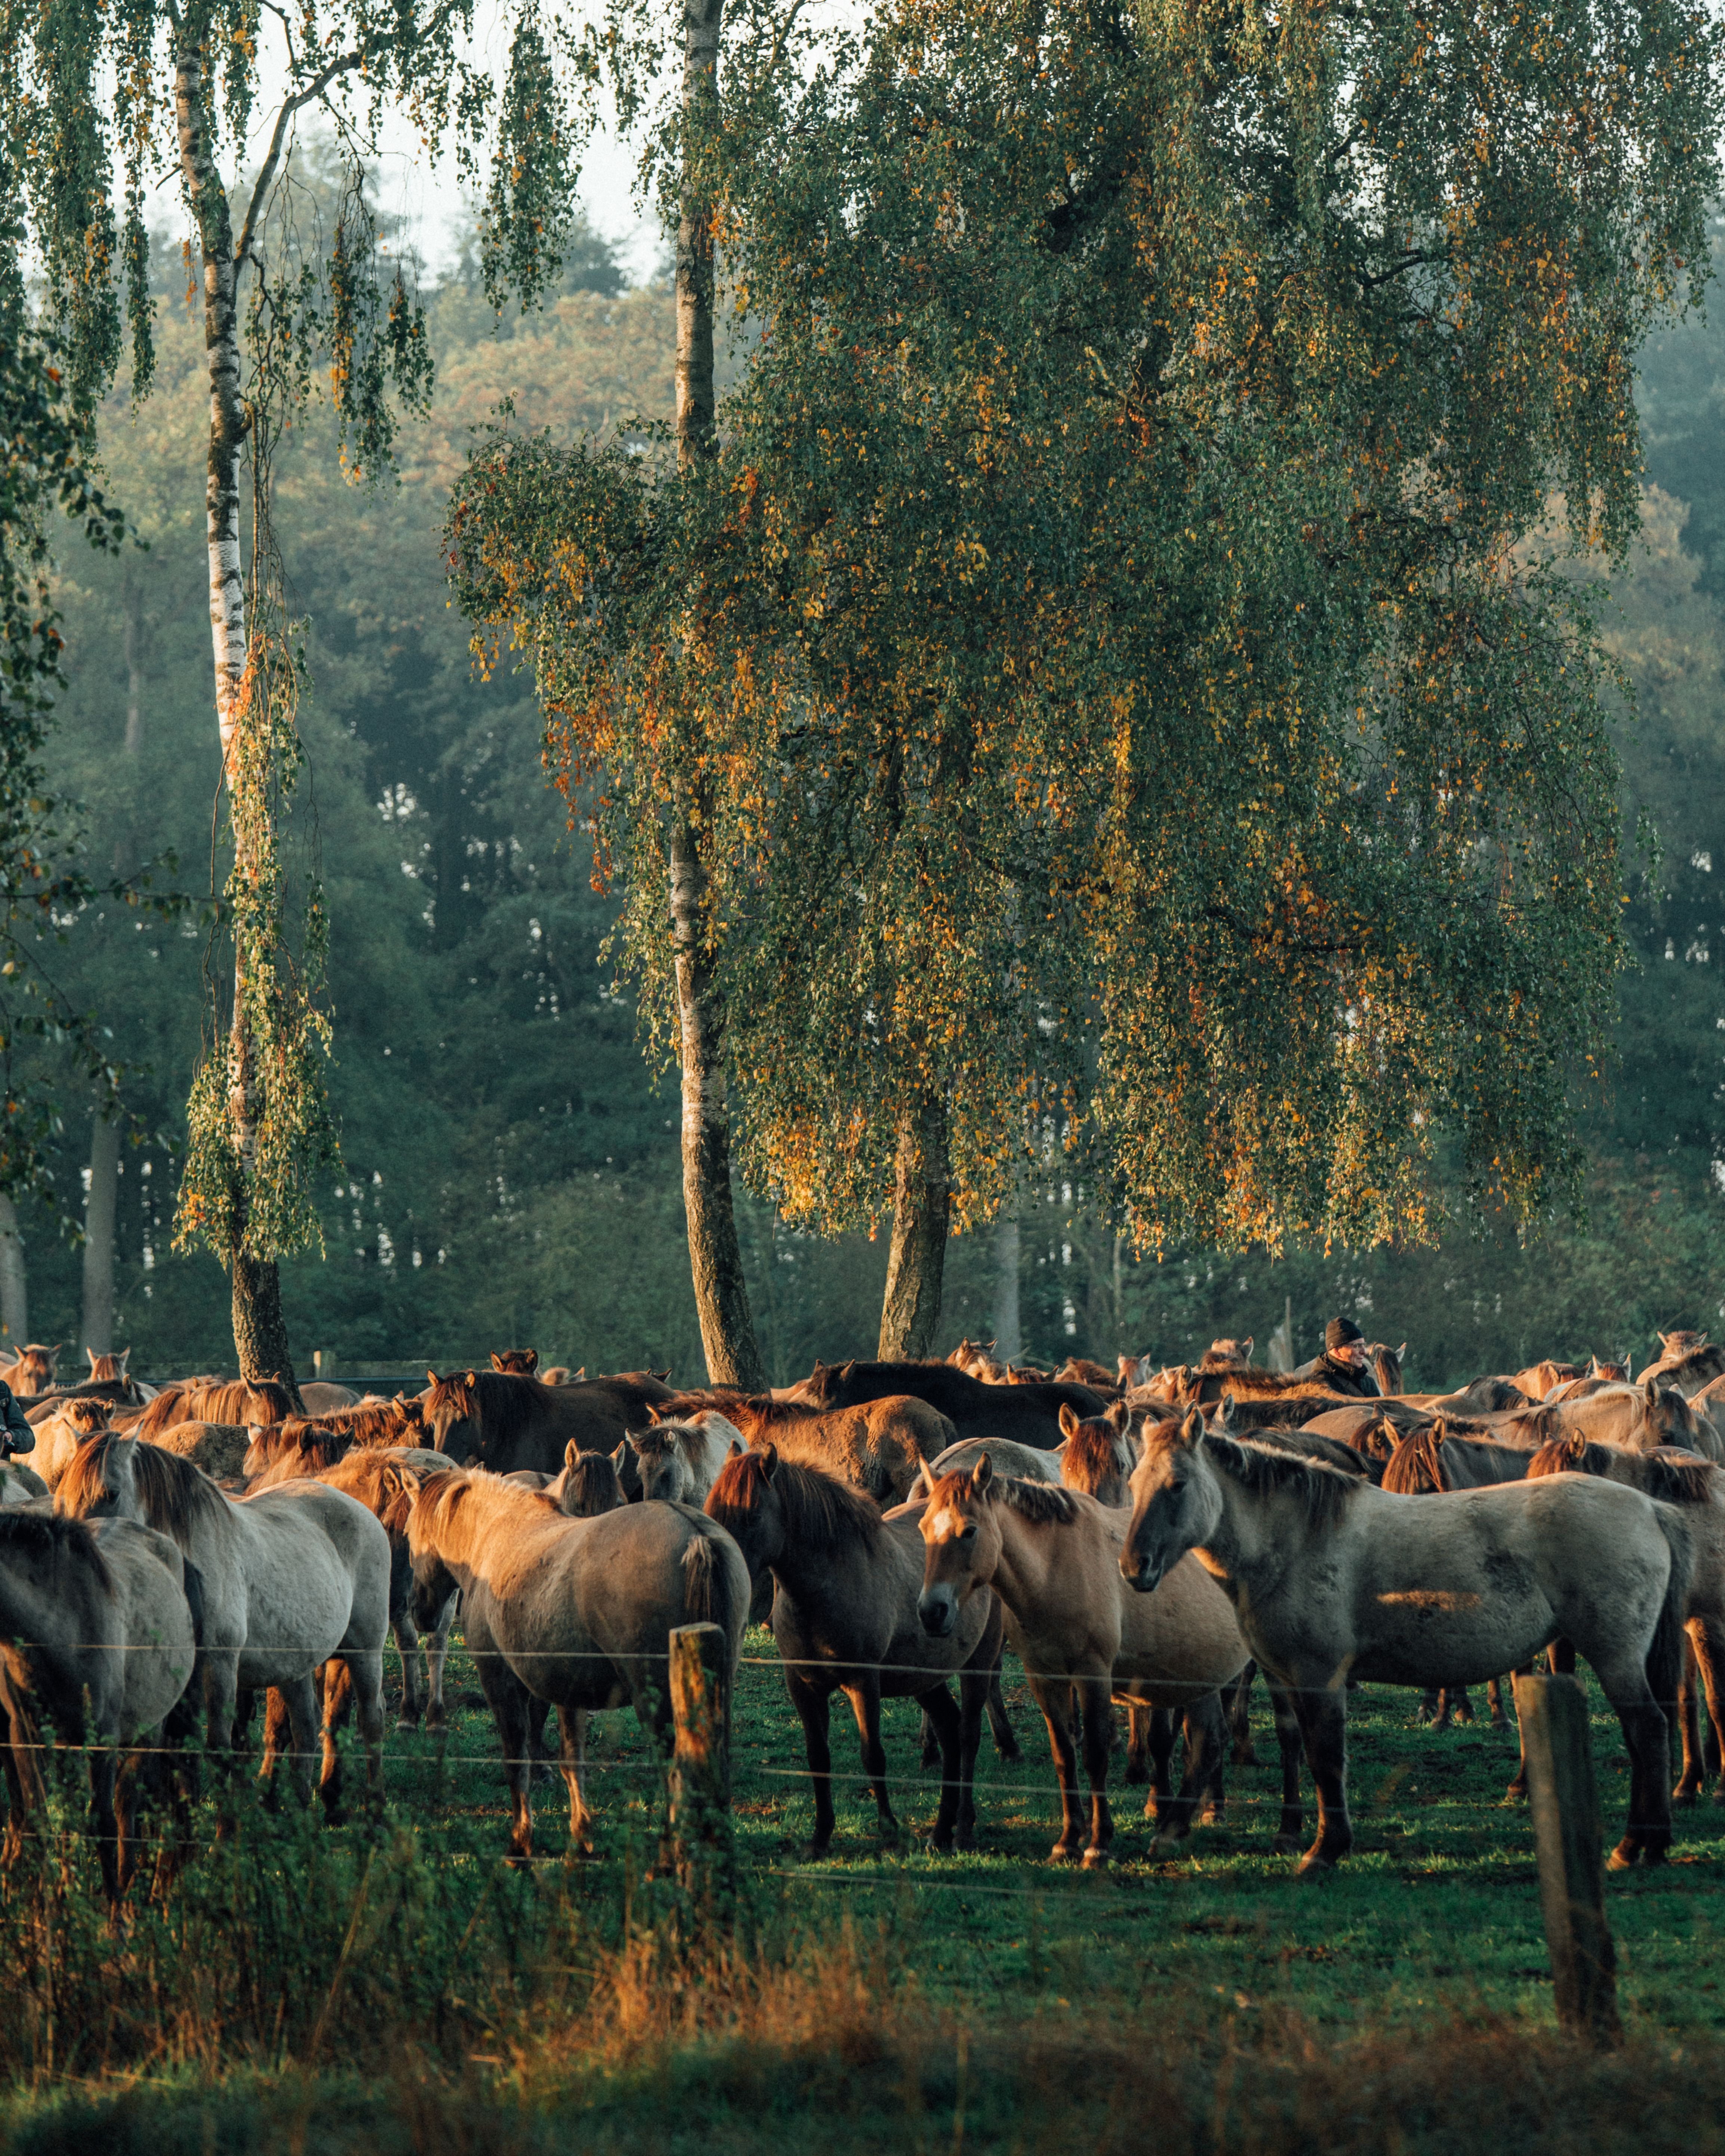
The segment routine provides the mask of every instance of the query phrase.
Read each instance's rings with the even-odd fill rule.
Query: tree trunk
[[[762,1391],[768,1383],[747,1297],[732,1194],[723,998],[712,978],[701,941],[706,880],[689,817],[679,812],[673,823],[670,852],[671,916],[681,1035],[682,1164],[691,1271],[709,1381]]]
[[[878,1351],[881,1361],[922,1359],[933,1353],[940,1314],[944,1255],[949,1222],[949,1182],[947,1116],[943,1101],[927,1097],[917,1109],[901,1111],[898,1127],[894,1219]]]
[[[3,1326],[7,1345],[16,1352],[29,1342],[25,1259],[13,1202],[8,1198],[0,1197],[0,1326]]]
[[[205,346],[210,396],[206,501],[208,572],[218,736],[224,778],[231,785],[237,754],[247,654],[244,580],[240,541],[239,467],[249,420],[242,393],[238,264],[226,191],[213,153],[205,112],[204,55],[193,34],[182,31],[176,48],[176,114],[182,181],[198,231],[203,273]],[[254,1380],[278,1374],[294,1389],[275,1263],[253,1259],[244,1252],[244,1197],[255,1163],[255,1077],[244,1019],[244,958],[236,944],[228,1075],[229,1113],[244,1178],[237,1224],[230,1254],[235,1342],[241,1376]]]
[[[127,675],[127,696],[126,710],[125,751],[134,758],[141,753],[143,741],[142,588],[141,578],[135,568],[128,567],[124,585],[124,649]]]
[[[114,1345],[114,1265],[120,1155],[120,1124],[97,1114],[93,1120],[90,1166],[90,1186],[85,1206],[83,1264],[83,1344],[95,1354],[111,1353]]]
[[[994,1356],[1006,1364],[1020,1359],[1024,1353],[1020,1307],[1020,1229],[1016,1218],[1003,1211],[995,1228],[996,1296],[994,1314]]]
[[[692,1276],[709,1381],[763,1390],[768,1382],[747,1296],[731,1182],[724,1003],[706,947],[709,878],[700,855],[704,825],[698,803],[685,797],[675,803],[670,838],[670,895],[680,1034],[683,1179]],[[680,470],[715,454],[713,247],[711,208],[692,172],[696,140],[715,114],[722,0],[684,0],[684,177],[676,247],[675,423]]]

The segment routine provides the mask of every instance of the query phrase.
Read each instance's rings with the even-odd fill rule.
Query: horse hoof
[[[1168,1861],[1175,1860],[1184,1853],[1184,1838],[1170,1835],[1160,1835],[1154,1838],[1151,1843],[1149,1854],[1153,1861]]]
[[[1501,1709],[1493,1709],[1491,1714],[1489,1726],[1492,1730],[1503,1730],[1510,1727],[1508,1718]]]
[[[955,1836],[953,1846],[958,1853],[974,1853],[978,1847],[977,1837],[973,1830],[961,1830]]]
[[[941,1756],[937,1749],[932,1751],[925,1749],[922,1755],[920,1764],[922,1769],[926,1771],[941,1764]]]
[[[1232,1753],[1232,1764],[1256,1767],[1260,1763],[1259,1757],[1254,1747],[1249,1745],[1243,1748],[1236,1747]]]
[[[1693,1807],[1699,1803],[1700,1793],[1698,1787],[1681,1783],[1673,1789],[1671,1800],[1674,1806],[1686,1808]]]
[[[998,1758],[1004,1763],[1020,1763],[1024,1757],[1022,1748],[1014,1736],[1009,1733],[1004,1741],[997,1741],[995,1747]]]
[[[1527,1785],[1524,1779],[1519,1777],[1507,1786],[1503,1801],[1507,1804],[1514,1804],[1526,1802],[1527,1796]]]
[[[1111,1856],[1108,1849],[1091,1845],[1084,1850],[1081,1862],[1084,1870],[1096,1870],[1105,1868],[1111,1863]]]
[[[1225,1807],[1219,1802],[1207,1806],[1199,1815],[1199,1824],[1205,1826],[1219,1826],[1225,1822]]]
[[[1274,1853],[1283,1856],[1299,1855],[1303,1846],[1301,1838],[1290,1834],[1280,1833],[1274,1839],[1272,1845]]]
[[[1316,1852],[1309,1852],[1301,1860],[1296,1870],[1296,1877],[1310,1881],[1317,1881],[1327,1878],[1333,1873],[1335,1866],[1332,1861]]]
[[[1150,1779],[1147,1768],[1140,1763],[1129,1761],[1123,1777],[1127,1784],[1134,1786],[1142,1785],[1148,1782]]]
[[[1062,1840],[1055,1843],[1050,1850],[1050,1861],[1056,1862],[1066,1862],[1071,1861],[1078,1853],[1076,1845]]]
[[[1607,1869],[1613,1871],[1626,1871],[1633,1867],[1642,1853],[1639,1845],[1626,1839],[1614,1849],[1607,1861]]]

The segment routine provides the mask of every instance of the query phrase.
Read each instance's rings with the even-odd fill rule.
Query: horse
[[[572,1440],[567,1450],[564,1467],[546,1484],[546,1491],[566,1517],[590,1517],[623,1507],[629,1502],[621,1479],[627,1440],[613,1455],[579,1451]]]
[[[161,1442],[161,1434],[178,1422],[203,1422],[233,1427],[284,1423],[298,1410],[285,1386],[275,1380],[252,1383],[243,1381],[202,1381],[164,1388],[133,1424],[132,1434],[148,1443]]]
[[[388,1537],[378,1521],[355,1498],[312,1479],[291,1481],[234,1502],[192,1463],[137,1439],[109,1433],[88,1439],[63,1475],[54,1494],[55,1512],[69,1517],[119,1517],[141,1520],[173,1539],[201,1574],[204,1609],[200,1658],[208,1746],[218,1753],[232,1751],[237,1693],[275,1687],[281,1691],[294,1741],[293,1773],[303,1798],[310,1795],[311,1754],[317,1727],[312,1671],[333,1656],[347,1661],[355,1690],[371,1791],[381,1796],[382,1650],[388,1620],[391,1559]],[[341,1765],[331,1733],[325,1730],[321,1790],[327,1814],[339,1813]],[[277,1761],[267,1749],[260,1772],[270,1781]]]
[[[490,1363],[494,1372],[532,1377],[538,1373],[539,1363],[538,1351],[532,1349],[510,1349],[491,1352]]]
[[[35,1426],[35,1444],[28,1456],[32,1466],[52,1489],[82,1443],[108,1428],[109,1411],[105,1403],[94,1400],[74,1400],[64,1403]]]
[[[810,1376],[790,1389],[790,1399],[821,1409],[855,1408],[895,1396],[909,1396],[923,1401],[952,1424],[952,1435],[946,1442],[972,1436],[1000,1436],[1051,1450],[1058,1442],[1058,1411],[1064,1403],[1086,1417],[1100,1414],[1106,1402],[1087,1386],[1040,1380],[1004,1387],[986,1385],[945,1363],[852,1362],[836,1366],[817,1362]]]
[[[248,1477],[264,1475],[281,1462],[302,1454],[313,1462],[311,1471],[333,1465],[352,1449],[390,1450],[418,1444],[426,1435],[423,1404],[417,1397],[388,1399],[372,1397],[316,1416],[290,1415],[280,1423],[253,1424],[242,1472]]]
[[[1369,1343],[1367,1348],[1368,1359],[1372,1365],[1380,1397],[1399,1396],[1403,1388],[1403,1366],[1407,1350],[1406,1340],[1393,1349],[1382,1342]]]
[[[1527,1471],[1530,1479],[1569,1472],[1602,1477],[1683,1509],[1696,1556],[1686,1607],[1686,1625],[1694,1661],[1699,1669],[1716,1743],[1725,1728],[1725,1476],[1717,1465],[1676,1449],[1636,1453],[1574,1439],[1553,1441],[1533,1455]],[[1705,1776],[1693,1680],[1686,1659],[1678,1701],[1684,1763],[1672,1797],[1680,1805],[1696,1803]],[[1725,1773],[1713,1791],[1716,1800],[1725,1800]]]
[[[1064,1440],[1059,1456],[1059,1483],[1084,1493],[1106,1507],[1117,1508],[1129,1503],[1127,1481],[1138,1455],[1129,1433],[1131,1417],[1117,1408],[1101,1418],[1081,1419],[1070,1407],[1062,1407],[1059,1421]]]
[[[126,1383],[130,1348],[116,1354],[110,1352],[100,1353],[87,1347],[85,1352],[90,1365],[90,1382],[93,1383]]]
[[[685,1502],[702,1507],[733,1444],[742,1445],[742,1431],[716,1410],[707,1410],[696,1419],[659,1420],[644,1431],[631,1434],[624,1441],[634,1457],[644,1499]]]
[[[1481,1376],[1445,1394],[1419,1394],[1401,1395],[1402,1402],[1409,1407],[1430,1413],[1444,1413],[1468,1416],[1519,1411],[1535,1405],[1537,1402],[1507,1378],[1496,1376]]]
[[[1250,1371],[1255,1340],[1252,1335],[1243,1338],[1221,1337],[1214,1340],[1204,1352],[1197,1367],[1199,1373],[1209,1374],[1219,1370]]]
[[[1651,1378],[1640,1385],[1611,1385],[1583,1399],[1544,1404],[1508,1418],[1499,1431],[1503,1441],[1533,1449],[1553,1439],[1579,1436],[1589,1442],[1613,1444],[1642,1451],[1671,1445],[1723,1460],[1725,1450],[1706,1409],[1699,1413],[1676,1388],[1663,1390]]]
[[[994,1340],[985,1342],[965,1338],[944,1358],[947,1363],[983,1383],[1002,1384],[1009,1381],[1006,1367],[993,1358]]]
[[[631,1505],[590,1518],[566,1518],[545,1496],[511,1488],[495,1476],[457,1467],[418,1484],[407,1518],[416,1617],[429,1619],[457,1587],[462,1594],[464,1630],[501,1738],[511,1796],[511,1861],[531,1857],[530,1700],[547,1701],[558,1708],[561,1766],[569,1796],[572,1838],[581,1843],[591,1816],[582,1785],[586,1714],[632,1702],[642,1727],[666,1751],[670,1721],[667,1635],[685,1625],[715,1621],[725,1634],[724,1686],[729,1697],[749,1601],[748,1569],[733,1540],[703,1514],[675,1504]]]
[[[1652,1380],[1665,1387],[1675,1387],[1689,1398],[1725,1373],[1725,1345],[1710,1342],[1706,1332],[1681,1331],[1656,1334],[1662,1346],[1660,1358],[1635,1374],[1636,1384]]]
[[[441,1378],[429,1372],[428,1392],[421,1397],[432,1449],[445,1454],[458,1465],[485,1467],[499,1475],[525,1468],[554,1475],[561,1471],[570,1440],[583,1450],[612,1451],[630,1430],[646,1428],[655,1401],[619,1380],[597,1380],[552,1387],[531,1376],[471,1370]]]
[[[67,1343],[62,1342],[51,1346],[32,1342],[19,1350],[13,1363],[0,1368],[0,1380],[3,1380],[18,1399],[34,1398],[54,1388],[56,1357]]]
[[[947,1419],[916,1396],[889,1395],[845,1409],[822,1409],[800,1402],[726,1394],[720,1409],[752,1448],[772,1443],[784,1459],[822,1469],[865,1491],[884,1507],[906,1500],[923,1466],[954,1442],[957,1434]],[[686,1411],[681,1399],[672,1403],[670,1413]],[[1005,1398],[1005,1388],[989,1388],[997,1396]]]
[[[170,1720],[193,1676],[202,1603],[198,1576],[171,1540],[131,1522],[105,1521],[95,1526],[39,1512],[0,1511],[0,1732],[11,1813],[5,1843],[8,1861],[18,1853],[26,1818],[46,1801],[39,1764],[39,1719],[51,1719],[64,1741],[80,1745],[91,1736],[99,1748],[91,1760],[91,1816],[108,1899],[116,1903],[131,1875],[138,1779],[161,1756]],[[182,1845],[186,1823],[183,1792],[177,1792]]]
[[[1210,1785],[1219,1768],[1223,1733],[1219,1688],[1237,1678],[1248,1655],[1228,1604],[1196,1563],[1173,1568],[1163,1596],[1140,1601],[1124,1594],[1117,1573],[1126,1518],[1076,1491],[994,1475],[986,1453],[968,1472],[941,1476],[917,1524],[926,1548],[919,1617],[933,1638],[950,1636],[976,1594],[991,1588],[1004,1606],[1007,1631],[1047,1723],[1060,1789],[1063,1829],[1050,1853],[1059,1861],[1079,1853],[1087,1868],[1106,1862],[1114,1830],[1106,1792],[1112,1726],[1111,1702],[1181,1709],[1197,1733],[1180,1791],[1156,1809],[1158,1850],[1164,1855],[1189,1832],[1198,1794]],[[1076,1697],[1091,1797],[1088,1840],[1079,1797],[1071,1717]]]
[[[1507,1381],[1535,1403],[1545,1400],[1556,1387],[1581,1376],[1583,1373],[1574,1363],[1545,1358],[1515,1373]]]
[[[1116,1376],[1100,1363],[1086,1358],[1070,1357],[1055,1373],[1053,1382],[1059,1383],[1076,1383],[1086,1386],[1106,1401],[1118,1397],[1122,1389]]]
[[[301,1383],[299,1389],[301,1404],[306,1416],[317,1417],[359,1404],[361,1396],[350,1387],[331,1381],[314,1380]]]
[[[916,1616],[922,1568],[917,1508],[907,1507],[884,1518],[865,1497],[837,1477],[781,1457],[770,1445],[728,1459],[706,1499],[706,1512],[726,1528],[742,1551],[752,1579],[770,1572],[776,1584],[771,1618],[791,1701],[803,1724],[816,1814],[810,1856],[825,1856],[834,1830],[829,1726],[831,1696],[842,1689],[851,1704],[882,1837],[897,1838],[880,1734],[881,1698],[914,1697],[934,1725],[942,1765],[941,1797],[930,1845],[939,1851],[975,1845],[973,1772],[983,1709],[999,1658],[1002,1631],[999,1604],[984,1596],[938,1644],[925,1632]],[[946,1681],[953,1674],[959,1679],[960,1704],[955,1708]]]
[[[1632,1765],[1629,1821],[1612,1865],[1662,1861],[1671,1842],[1666,1702],[1676,1702],[1692,1551],[1681,1514],[1630,1491],[1576,1477],[1518,1482],[1440,1497],[1396,1496],[1327,1467],[1207,1432],[1198,1416],[1146,1431],[1120,1568],[1130,1585],[1149,1593],[1194,1549],[1226,1589],[1251,1652],[1291,1700],[1319,1795],[1318,1835],[1300,1866],[1307,1876],[1331,1870],[1353,1845],[1345,1790],[1348,1685],[1353,1680],[1425,1687],[1473,1683],[1527,1661],[1560,1635],[1574,1640],[1619,1715]]]

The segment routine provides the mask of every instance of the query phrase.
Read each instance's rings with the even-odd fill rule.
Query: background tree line
[[[292,605],[311,620],[312,696],[304,714],[333,932],[330,968],[345,1174],[321,1195],[329,1261],[289,1260],[283,1283],[297,1341],[355,1363],[419,1353],[444,1362],[515,1337],[579,1363],[701,1367],[678,1187],[675,1090],[643,1070],[631,999],[600,957],[617,906],[590,890],[587,853],[539,767],[541,713],[520,674],[476,680],[438,561],[444,504],[478,425],[507,385],[521,424],[560,437],[670,410],[673,304],[664,286],[629,292],[604,248],[586,237],[545,313],[493,321],[470,254],[429,305],[439,382],[430,419],[403,435],[401,484],[372,495],[344,484],[321,444],[283,446],[280,514]],[[1522,1249],[1489,1219],[1432,1250],[1227,1259],[1199,1250],[1141,1260],[1057,1147],[1021,1178],[1005,1224],[958,1237],[949,1255],[942,1340],[1009,1327],[1014,1300],[1024,1353],[1134,1346],[1180,1355],[1217,1330],[1267,1332],[1289,1305],[1301,1342],[1338,1306],[1413,1348],[1423,1376],[1512,1363],[1537,1348],[1628,1345],[1656,1322],[1707,1322],[1719,1312],[1722,1004],[1713,969],[1725,830],[1720,821],[1721,634],[1705,499],[1718,435],[1717,333],[1699,322],[1657,336],[1642,357],[1650,492],[1644,549],[1612,584],[1608,634],[1636,690],[1638,718],[1619,732],[1630,799],[1656,817],[1665,850],[1660,880],[1636,883],[1628,921],[1642,969],[1624,981],[1617,1076],[1587,1129],[1589,1234],[1558,1231]],[[213,787],[196,746],[208,725],[208,628],[198,603],[195,439],[203,391],[177,247],[158,251],[159,383],[134,420],[120,386],[105,415],[105,470],[151,542],[149,553],[65,562],[61,583],[71,681],[50,750],[55,783],[88,803],[95,855],[118,869],[171,843],[187,867],[208,855]],[[81,1340],[88,1306],[99,1329],[110,1233],[114,1336],[149,1366],[232,1361],[225,1291],[215,1261],[167,1250],[177,1164],[165,1145],[105,1145],[69,1089],[52,1149],[58,1183],[95,1232],[80,1254],[35,1208],[22,1218],[33,1334]],[[197,1031],[201,931],[94,903],[80,915],[53,960],[69,998],[100,1012],[120,1058],[150,1066],[127,1101],[164,1139],[179,1132]],[[774,1378],[873,1345],[886,1264],[886,1238],[803,1235],[745,1196],[739,1214],[751,1300]]]

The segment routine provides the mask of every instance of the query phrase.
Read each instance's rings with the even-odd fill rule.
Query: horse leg
[[[1084,1681],[1078,1687],[1081,1708],[1086,1770],[1091,1792],[1091,1820],[1090,1838],[1081,1859],[1085,1868],[1095,1868],[1107,1863],[1114,1830],[1106,1791],[1114,1723],[1111,1684],[1105,1675],[1102,1678]]]
[[[1301,1876],[1316,1876],[1332,1868],[1351,1849],[1353,1837],[1346,1798],[1346,1691],[1325,1687],[1301,1687],[1292,1696],[1317,1794],[1318,1821],[1317,1838],[1298,1866]]]
[[[1146,1709],[1147,1728],[1146,1742],[1149,1757],[1150,1794],[1147,1797],[1143,1816],[1161,1822],[1172,1793],[1170,1767],[1174,1737],[1174,1719],[1169,1710],[1163,1708]]]
[[[1295,1854],[1300,1851],[1303,1839],[1303,1808],[1300,1789],[1300,1764],[1303,1746],[1301,1727],[1289,1694],[1266,1676],[1271,1697],[1282,1771],[1282,1794],[1281,1819],[1272,1846],[1277,1854]]]
[[[403,1729],[418,1728],[424,1717],[421,1683],[419,1638],[410,1609],[404,1608],[398,1615],[392,1615],[391,1627],[402,1669],[402,1702],[397,1726]]]
[[[813,1859],[824,1856],[830,1845],[835,1823],[831,1789],[831,1763],[829,1735],[830,1694],[810,1684],[787,1665],[786,1679],[791,1701],[802,1722],[815,1811],[815,1826],[809,1854]]]
[[[961,1672],[959,1681],[959,1788],[955,1829],[955,1846],[960,1851],[971,1851],[976,1847],[975,1764],[980,1746],[983,1722],[991,1697],[999,1683],[998,1668],[988,1674],[973,1670]]]
[[[1692,1634],[1693,1650],[1705,1694],[1709,1724],[1709,1747],[1702,1755],[1704,1771],[1713,1778],[1712,1794],[1716,1801],[1725,1801],[1725,1776],[1707,1753],[1717,1752],[1720,1729],[1725,1727],[1725,1626],[1717,1618],[1697,1620]]]
[[[1694,1632],[1700,1629],[1700,1620],[1694,1620],[1686,1632],[1677,1697],[1677,1722],[1681,1736],[1682,1762],[1681,1774],[1672,1791],[1672,1803],[1686,1807],[1697,1802],[1702,1776]]]
[[[1205,1799],[1198,1822],[1209,1825],[1222,1824],[1225,1812],[1225,1763],[1227,1750],[1227,1725],[1220,1693],[1204,1695],[1186,1711],[1184,1723],[1189,1768],[1195,1799],[1201,1793]]]
[[[937,1819],[929,1845],[938,1852],[950,1852],[953,1847],[961,1792],[961,1716],[944,1682],[922,1697],[925,1717],[938,1735],[942,1766],[942,1785]]]
[[[997,1753],[1003,1761],[1017,1762],[1023,1758],[1024,1754],[1007,1710],[1000,1675],[1000,1661],[997,1658],[988,1691],[986,1709]]]
[[[1494,1677],[1487,1681],[1486,1691],[1490,1727],[1500,1729],[1507,1726],[1503,1702],[1502,1677]]]
[[[1150,1780],[1149,1752],[1151,1724],[1154,1712],[1136,1701],[1127,1705],[1128,1727],[1128,1742],[1124,1779],[1128,1785],[1142,1785]]]
[[[1625,1869],[1641,1859],[1653,1864],[1665,1861],[1671,1840],[1669,1786],[1669,1733],[1666,1714],[1655,1697],[1644,1670],[1601,1669],[1595,1662],[1595,1672],[1620,1720],[1630,1761],[1630,1810],[1625,1833],[1607,1861],[1609,1870]]]
[[[342,1770],[336,1733],[354,1704],[353,1684],[346,1662],[332,1656],[321,1671],[324,1703],[321,1734],[322,1753],[320,1791],[326,1820],[331,1825],[344,1822],[346,1815],[341,1803]]]
[[[1467,1687],[1464,1686],[1446,1693],[1446,1701],[1453,1704],[1455,1720],[1463,1725],[1471,1725],[1476,1717]]]
[[[901,1831],[891,1808],[887,1784],[886,1757],[880,1735],[880,1697],[878,1675],[868,1671],[846,1689],[858,1727],[864,1770],[877,1805],[877,1824],[883,1837],[894,1841]]]
[[[1237,1680],[1225,1696],[1225,1706],[1231,1738],[1233,1763],[1239,1765],[1255,1765],[1258,1763],[1250,1730],[1250,1694],[1258,1668],[1255,1661],[1248,1661]]]
[[[1438,1720],[1443,1696],[1438,1689],[1428,1687],[1423,1694],[1416,1716],[1416,1721],[1435,1727],[1438,1725]]]
[[[511,1798],[511,1825],[507,1861],[514,1866],[527,1862],[532,1855],[531,1776],[533,1759],[530,1735],[531,1710],[538,1706],[495,1651],[474,1655],[480,1681],[497,1727]]]
[[[589,1846],[588,1827],[592,1815],[586,1804],[583,1786],[586,1714],[583,1709],[557,1707],[559,1730],[559,1761],[569,1797],[571,1843],[584,1851]]]
[[[439,1619],[426,1654],[426,1676],[429,1701],[425,1717],[425,1728],[430,1733],[442,1732],[446,1724],[444,1681],[449,1639],[460,1599],[452,1594]]]
[[[1574,1674],[1577,1650],[1573,1641],[1566,1637],[1560,1637],[1552,1642],[1548,1650],[1548,1667],[1552,1674]]]
[[[1032,1689],[1043,1712],[1060,1789],[1062,1817],[1061,1834],[1050,1852],[1054,1860],[1068,1860],[1078,1852],[1084,1830],[1083,1815],[1078,1795],[1076,1748],[1070,1725],[1071,1686],[1065,1682],[1048,1682],[1032,1679]]]
[[[291,1734],[290,1772],[301,1802],[310,1802],[312,1784],[312,1763],[317,1743],[319,1725],[318,1697],[312,1674],[309,1672],[273,1688],[285,1707]],[[273,1756],[267,1761],[267,1770],[273,1771],[275,1762]]]
[[[283,1753],[291,1754],[294,1748],[290,1712],[281,1689],[271,1686],[265,1693],[264,1744],[258,1777],[264,1784],[265,1808],[273,1810],[280,1800],[275,1779],[277,1764]]]
[[[940,1740],[933,1721],[925,1706],[922,1712],[920,1728],[920,1763],[925,1770],[942,1760]]]
[[[383,1702],[382,1650],[343,1646],[340,1662],[331,1667],[341,1673],[338,1680],[333,1674],[326,1688],[325,1773],[327,1779],[333,1746],[331,1738],[331,1715],[327,1702],[339,1681],[342,1689],[342,1712],[348,1699],[355,1704],[366,1758],[367,1801],[374,1810],[381,1804],[382,1789],[382,1744],[385,1719]]]
[[[1169,1853],[1191,1833],[1198,1797],[1209,1784],[1225,1748],[1225,1728],[1219,1694],[1211,1693],[1189,1707],[1183,1718],[1184,1732],[1184,1768],[1179,1791],[1158,1810],[1158,1830],[1153,1846],[1153,1855]]]
[[[92,1835],[97,1840],[104,1888],[111,1913],[117,1910],[121,1892],[120,1839],[116,1801],[117,1755],[114,1744],[105,1744],[94,1750],[90,1758],[90,1814]]]

